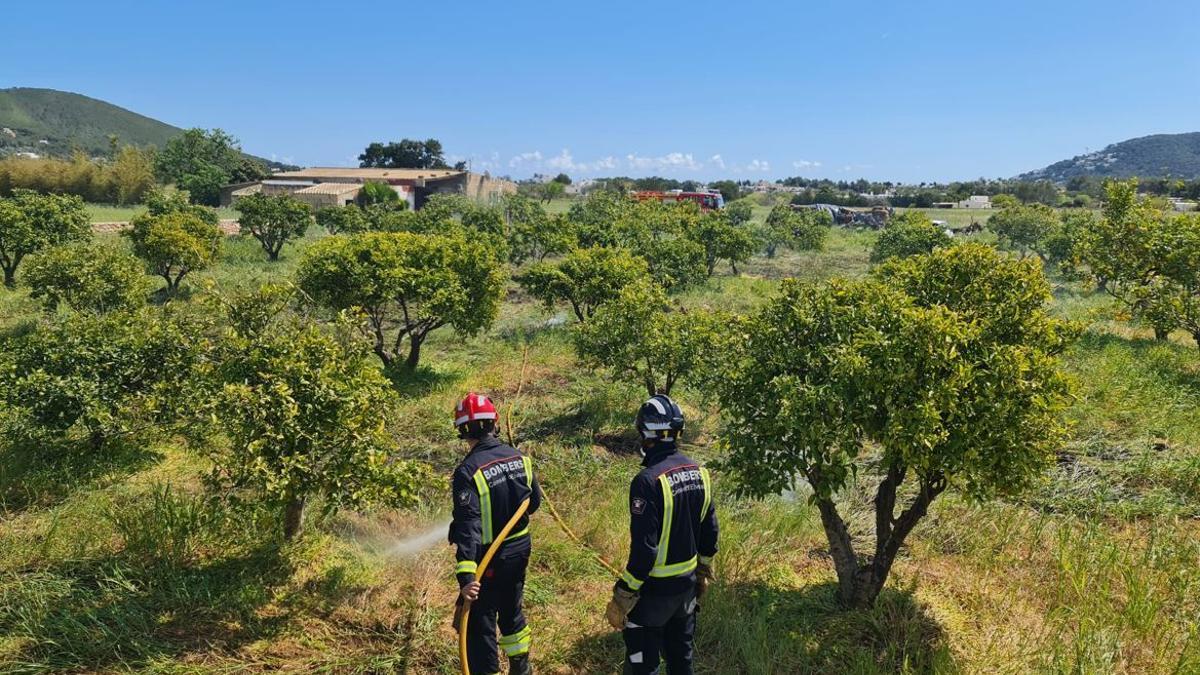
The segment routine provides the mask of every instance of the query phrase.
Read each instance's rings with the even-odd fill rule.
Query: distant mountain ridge
[[[1039,170],[1021,174],[1020,179],[1064,182],[1079,176],[1124,177],[1171,177],[1190,180],[1200,178],[1200,131],[1190,133],[1149,135],[1112,144],[1100,150],[1057,162]]]
[[[109,135],[116,135],[120,144],[163,147],[169,139],[183,133],[183,129],[94,98],[74,93],[42,88],[0,88],[0,156],[29,151],[42,156],[67,157],[77,148],[92,156],[108,155],[110,147]],[[284,168],[282,164],[251,156],[273,168]]]

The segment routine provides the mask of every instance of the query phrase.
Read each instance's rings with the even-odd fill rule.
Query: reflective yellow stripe
[[[699,564],[707,565],[711,567],[713,558],[712,556],[699,556],[698,560]]]
[[[505,636],[502,635],[499,640],[499,645],[506,655],[511,657],[528,653],[531,641],[531,630],[528,625],[513,635]]]
[[[455,575],[467,573],[474,574],[477,570],[477,563],[469,560],[459,561],[455,569]]]
[[[700,516],[702,521],[706,518],[711,504],[711,497],[712,491],[710,474],[707,468],[701,468],[700,470],[704,493],[704,497],[702,510]]]
[[[481,507],[482,545],[489,545],[494,539],[492,520],[492,508],[490,490],[487,482],[481,470],[475,472],[474,478],[479,495]]]
[[[666,475],[660,475],[659,480],[663,494],[663,514],[655,564],[650,576],[665,576],[654,574],[658,569],[666,567],[673,516],[674,500],[672,491]]]
[[[656,565],[650,573],[651,577],[661,578],[679,576],[692,572],[697,567],[697,557],[694,557],[684,562],[660,566]]]
[[[526,456],[522,456],[527,482],[527,486],[532,491],[533,480],[532,465],[532,459]]]
[[[512,533],[504,540],[506,541],[510,541],[520,537],[525,536],[529,534],[529,527],[527,527],[518,532]]]
[[[638,591],[644,582],[635,578],[628,570],[625,570],[620,577],[632,591]]]

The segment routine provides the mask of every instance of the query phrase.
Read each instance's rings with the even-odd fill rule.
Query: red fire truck
[[[691,201],[697,203],[702,211],[708,211],[721,209],[725,206],[722,194],[716,191],[686,192],[681,190],[663,191],[641,191],[632,193],[632,197],[639,201],[646,201],[655,200],[667,203],[679,203],[685,201]]]

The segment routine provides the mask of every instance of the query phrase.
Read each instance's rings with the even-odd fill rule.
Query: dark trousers
[[[693,588],[683,593],[669,596],[642,596],[628,616],[623,636],[626,647],[626,655],[623,672],[627,675],[657,674],[660,660],[665,660],[668,675],[693,675],[693,641],[698,606]]]
[[[509,657],[518,656],[529,653],[530,633],[522,608],[523,590],[529,558],[527,554],[507,559],[494,558],[481,581],[481,587],[478,599],[472,603],[468,624],[467,648],[469,665],[472,675],[488,675],[500,672],[498,648],[502,647]],[[497,627],[501,635],[499,643],[497,639]]]

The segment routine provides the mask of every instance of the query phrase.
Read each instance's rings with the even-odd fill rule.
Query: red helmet
[[[477,437],[490,433],[494,430],[497,419],[497,411],[490,399],[485,395],[472,392],[459,402],[455,409],[454,416],[454,423],[461,437]]]

